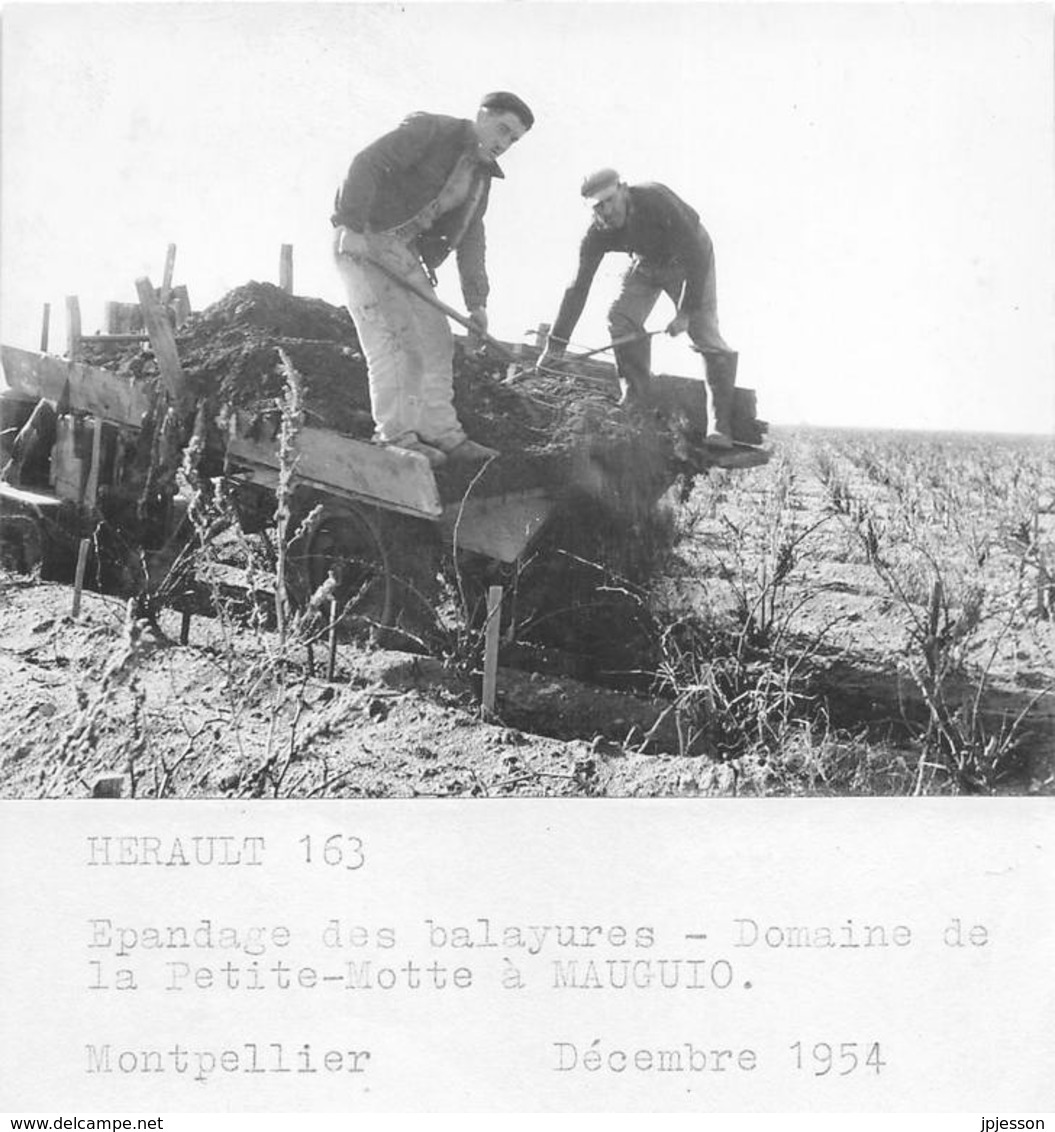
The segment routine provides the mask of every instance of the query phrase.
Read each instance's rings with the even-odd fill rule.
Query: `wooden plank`
[[[438,517],[430,511],[425,510],[418,504],[409,505],[398,500],[387,499],[382,500],[364,495],[340,486],[297,475],[295,479],[296,483],[318,488],[336,497],[359,503],[365,502],[382,507],[390,511],[415,517],[434,520]],[[277,469],[254,466],[239,475],[239,479],[276,491],[279,486],[279,474]]]
[[[81,316],[78,297],[73,295],[66,297],[67,325],[67,356],[72,360],[76,360],[80,348],[81,330]]]
[[[437,486],[428,460],[419,453],[359,441],[327,430],[304,427],[297,434],[295,444],[296,461],[295,476],[297,480],[336,491],[351,498],[362,499],[408,513],[434,518],[442,512]],[[278,441],[252,440],[241,434],[228,438],[228,455],[266,469],[277,469],[279,465]],[[244,418],[240,416],[239,423],[244,428]]]
[[[56,496],[27,490],[23,488],[17,487],[5,482],[0,482],[0,498],[6,498],[16,503],[37,508],[41,507],[52,508],[61,506],[63,500]]]
[[[512,563],[524,554],[541,532],[556,505],[544,489],[533,489],[525,492],[488,497],[471,497],[463,503],[452,504],[445,508],[441,520],[441,530],[447,542],[453,545],[457,537],[457,549],[474,551],[503,562]]]
[[[160,290],[159,299],[162,307],[167,306],[172,292],[172,285],[177,246],[171,242],[167,248],[166,259],[164,268],[162,285]]]
[[[53,355],[36,353],[5,345],[0,348],[0,396],[12,396],[34,401],[43,398],[57,403],[68,396],[68,408],[97,416],[114,423],[139,427],[151,404],[149,388],[115,372],[82,363],[75,363]]]
[[[142,315],[138,302],[132,303],[117,301],[106,302],[105,311],[105,321],[107,334],[145,334],[143,327]]]
[[[654,403],[661,412],[669,413],[679,411],[684,411],[690,422],[706,428],[708,407],[705,377],[695,378],[661,374],[653,377],[651,388]],[[753,388],[735,387],[733,398],[732,429],[734,441],[751,445],[761,445],[769,424],[757,419],[757,397]]]
[[[159,369],[163,384],[178,407],[183,409],[188,398],[186,383],[179,359],[173,330],[164,310],[157,300],[153,286],[147,276],[136,279],[136,287],[146,327]]]
[[[84,501],[85,505],[92,509],[96,508],[99,485],[103,423],[100,418],[96,417],[92,419],[92,448],[87,480],[85,488]]]
[[[88,340],[91,342],[148,340],[148,336],[143,329],[141,312],[138,303],[127,303],[116,301],[110,301],[105,304],[104,311],[105,332],[91,336]]]
[[[83,496],[85,475],[83,458],[78,454],[76,441],[77,419],[73,414],[66,413],[59,416],[56,425],[56,440],[52,453],[50,473],[51,483],[57,496],[62,499],[79,503]]]
[[[282,290],[289,294],[293,294],[293,246],[289,244],[281,244],[280,259],[279,284]]]
[[[707,386],[702,372],[698,379],[664,374],[654,375],[650,385],[651,399],[657,410],[666,415],[681,412],[685,414],[689,422],[705,429],[707,420]]]
[[[149,335],[142,333],[128,333],[117,332],[113,333],[98,333],[82,339],[82,342],[87,342],[91,344],[99,344],[143,342],[149,341]]]
[[[192,312],[187,285],[178,285],[173,288],[171,302],[171,308],[175,316],[176,327],[182,326]]]

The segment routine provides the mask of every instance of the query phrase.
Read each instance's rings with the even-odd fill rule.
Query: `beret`
[[[497,112],[511,112],[521,119],[525,129],[530,129],[534,123],[534,115],[525,102],[516,95],[507,91],[495,91],[487,94],[481,99],[480,107]]]
[[[606,167],[592,173],[583,180],[581,187],[581,195],[586,198],[593,198],[599,201],[608,197],[619,184],[621,179],[619,174],[615,169]]]

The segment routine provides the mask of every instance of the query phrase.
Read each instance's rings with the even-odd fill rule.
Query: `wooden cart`
[[[493,563],[515,565],[531,550],[570,491],[597,491],[596,467],[584,459],[582,482],[493,494],[472,493],[445,501],[430,463],[419,453],[373,444],[321,428],[301,427],[293,434],[290,451],[283,457],[278,438],[256,436],[246,418],[234,413],[219,431],[211,421],[199,429],[227,479],[270,496],[272,513],[284,462],[293,469],[291,532],[310,510],[316,514],[296,553],[302,597],[336,572],[343,597],[358,593],[373,621],[392,625],[405,610],[409,589],[435,566],[429,560],[431,549],[482,556]],[[22,539],[29,560],[35,552],[30,526],[63,509],[66,521],[86,533],[104,501],[120,498],[127,453],[142,442],[142,430],[149,426],[155,447],[163,443],[165,421],[193,417],[172,331],[148,279],[137,280],[143,319],[160,372],[160,383],[140,382],[103,367],[8,346],[0,347],[3,375],[0,394],[5,440],[0,492],[7,536]],[[702,381],[657,376],[655,391],[660,406],[705,421],[706,395]],[[712,463],[744,467],[766,462],[769,451],[755,445],[712,456]],[[158,518],[154,550],[164,568],[175,525],[171,514]],[[368,564],[373,581],[363,586],[364,564]],[[177,459],[178,448],[160,458]],[[669,483],[654,484],[657,496]]]

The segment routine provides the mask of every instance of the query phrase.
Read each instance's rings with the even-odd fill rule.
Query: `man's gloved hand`
[[[666,328],[666,333],[672,337],[676,337],[687,330],[689,323],[689,317],[688,313],[679,311]]]
[[[539,373],[547,368],[551,368],[557,365],[564,357],[567,344],[549,337],[545,347],[535,363],[535,373]]]
[[[368,246],[366,237],[364,233],[357,232],[346,226],[340,226],[337,230],[337,243],[336,247],[338,255],[345,255],[353,257],[365,256],[368,252]]]

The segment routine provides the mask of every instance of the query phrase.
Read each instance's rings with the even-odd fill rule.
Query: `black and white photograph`
[[[1051,796],[1055,794],[1055,149],[1052,6],[1042,3],[15,3],[3,5],[0,237],[0,805],[6,821],[2,890],[26,926],[33,892],[77,893],[40,931],[85,1020],[136,1004],[111,1040],[71,1031],[66,1100],[12,1087],[0,1108],[155,1112],[426,1109],[802,1111],[982,1108],[983,1080],[1001,1083],[988,1117],[1040,1112],[1044,1080],[1013,1048],[974,1082],[936,1066],[934,1092],[898,1073],[871,1032],[781,1033],[781,1069],[746,1041],[698,1049],[680,1030],[676,1074],[621,1074],[626,1064],[663,1064],[661,1014],[744,993],[754,1023],[848,1009],[837,979],[861,989],[867,964],[842,970],[843,948],[862,949],[903,991],[881,1010],[910,1011],[910,954],[955,997],[930,1016],[936,1036],[970,1044],[980,1012],[1023,991],[1008,972],[1051,949]],[[411,1015],[357,1036],[253,1038],[281,1002],[328,1026],[325,979],[359,992],[384,970]],[[384,1027],[452,1027],[486,1056],[469,1066],[453,1046],[402,1096]],[[546,1030],[538,1066],[526,1037],[508,1061],[483,1035],[505,1015],[499,998],[453,1006],[465,954],[529,1007],[501,1025]],[[758,907],[723,886],[721,928],[684,895],[718,844]],[[365,850],[432,831],[463,864],[447,872]],[[319,949],[295,993],[265,973],[301,927]],[[360,904],[301,890],[294,864],[370,885]],[[1054,991],[1048,975],[1021,1013],[1023,1047],[1052,1042],[1038,1012]],[[601,1020],[558,1034],[563,1002],[594,988]],[[34,830],[68,833],[75,857],[22,858]],[[736,964],[763,956],[788,976],[770,999]],[[245,1013],[234,1037],[200,1014],[209,1004]],[[204,1041],[194,1074],[162,1044]],[[170,1008],[183,1014],[163,1038],[136,1036]],[[796,1074],[856,1091],[821,1095],[790,1083]],[[798,974],[799,946],[820,966],[816,992]],[[967,989],[988,965],[1002,972],[976,1003]],[[281,879],[257,885],[283,836]],[[280,916],[255,937],[232,918]],[[618,1031],[636,1009],[657,1025]],[[532,998],[541,966],[552,1003]],[[8,960],[36,946],[11,936]],[[26,1036],[0,1024],[7,1051]],[[143,909],[122,927],[114,907]]]

